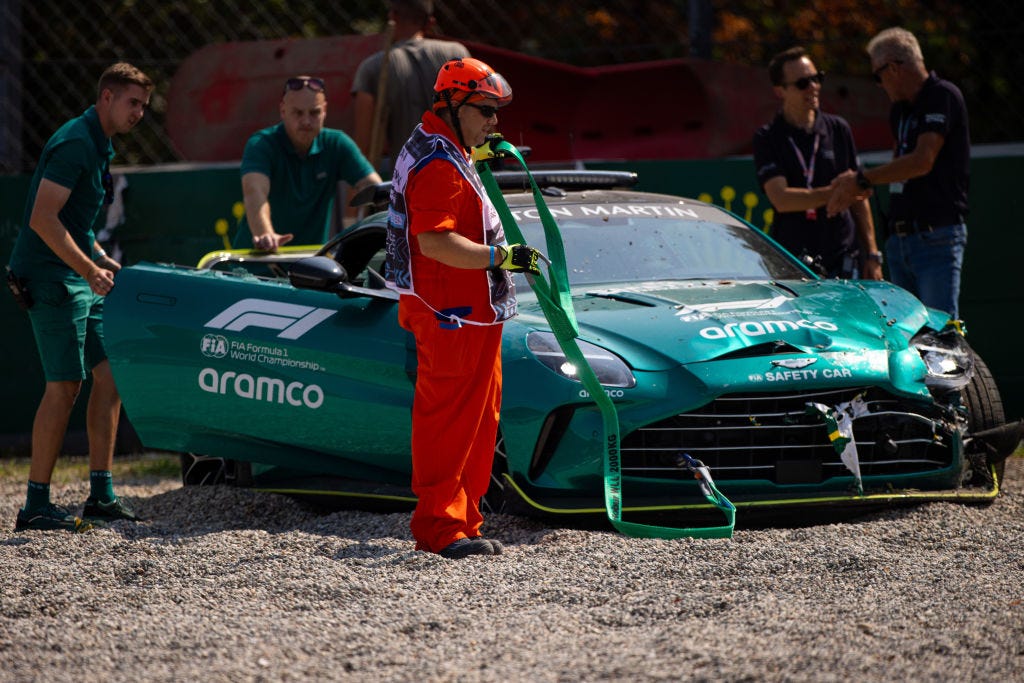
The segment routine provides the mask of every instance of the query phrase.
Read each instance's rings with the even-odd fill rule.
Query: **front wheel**
[[[191,453],[181,453],[182,483],[186,486],[201,486],[224,485],[244,487],[252,487],[252,476],[251,463],[223,458],[202,455]]]
[[[502,433],[499,427],[496,439],[494,458],[488,490],[480,502],[481,511],[487,513],[500,513],[507,512],[512,495],[511,487],[504,475],[508,473],[508,461]]]
[[[974,367],[974,374],[967,386],[962,391],[963,402],[968,412],[968,431],[970,435],[999,427],[1005,423],[1005,415],[1000,393],[990,370],[977,353],[970,349]],[[990,462],[993,455],[986,450],[985,445],[972,438],[967,451],[967,457],[971,460],[974,473],[970,483],[992,485],[990,469],[993,469],[1001,487],[1005,468],[1005,457],[1001,458],[996,455],[995,462]]]

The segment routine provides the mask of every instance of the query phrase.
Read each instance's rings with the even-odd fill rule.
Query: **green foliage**
[[[374,33],[382,29],[387,7],[383,0],[349,0],[332,3],[297,3],[284,0],[98,0],[86,3],[60,0],[11,0],[0,4],[0,26],[21,37],[20,44],[4,46],[8,64],[20,61],[21,154],[23,170],[30,170],[49,134],[68,118],[81,112],[94,98],[94,83],[102,69],[116,59],[127,59],[146,71],[157,82],[152,108],[136,134],[119,142],[120,163],[150,163],[177,159],[165,130],[164,113],[171,80],[182,61],[205,45],[224,42]],[[869,76],[869,63],[863,47],[877,31],[900,25],[914,32],[921,42],[928,66],[959,85],[967,98],[974,142],[1019,141],[1024,95],[1011,81],[1024,65],[1024,3],[1008,0],[973,3],[962,0],[815,0],[799,3],[782,0],[714,0],[711,5],[713,59],[743,64],[765,65],[773,54],[797,43],[805,46],[823,68],[835,73]],[[489,43],[494,46],[580,66],[594,66],[691,56],[689,0],[516,0],[436,0],[438,32],[460,40]]]

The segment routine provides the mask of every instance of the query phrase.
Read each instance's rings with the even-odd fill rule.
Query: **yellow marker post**
[[[731,186],[723,186],[720,191],[720,195],[724,202],[724,208],[728,211],[732,211],[731,204],[736,196],[736,190]]]
[[[759,197],[753,192],[748,192],[743,195],[743,202],[746,208],[745,217],[745,221],[752,223],[753,209],[759,204]]]
[[[231,244],[228,235],[229,227],[227,219],[220,218],[215,223],[215,233],[220,236],[221,236],[225,249],[231,249]]]

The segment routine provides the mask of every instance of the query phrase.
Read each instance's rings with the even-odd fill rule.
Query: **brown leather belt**
[[[898,236],[905,236],[915,234],[919,232],[930,232],[934,229],[932,225],[918,223],[917,221],[912,220],[910,221],[894,221],[891,225],[892,233]]]

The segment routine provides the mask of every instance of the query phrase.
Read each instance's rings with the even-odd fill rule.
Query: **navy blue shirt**
[[[915,220],[924,225],[943,226],[964,222],[968,209],[970,144],[967,109],[961,92],[955,85],[931,72],[921,90],[912,102],[896,102],[890,112],[890,126],[896,141],[894,156],[898,157],[912,152],[916,147],[918,138],[922,133],[935,132],[943,136],[944,141],[931,171],[927,174],[904,182],[902,192],[891,192],[889,221]]]
[[[777,176],[783,176],[788,187],[806,188],[808,184],[804,166],[810,166],[816,136],[818,141],[810,187],[815,188],[829,185],[838,174],[846,170],[859,168],[851,128],[843,118],[818,110],[811,132],[788,123],[780,112],[771,123],[760,128],[755,134],[753,142],[754,160],[758,181],[762,189],[767,181]],[[792,254],[799,256],[805,251],[812,256],[820,256],[824,266],[830,274],[840,272],[845,257],[857,251],[854,222],[848,210],[829,219],[824,206],[817,208],[815,219],[809,219],[805,211],[777,212],[769,234]]]

